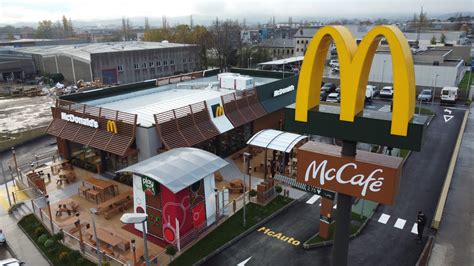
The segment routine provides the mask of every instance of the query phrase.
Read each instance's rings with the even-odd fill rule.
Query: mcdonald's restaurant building
[[[233,72],[248,76],[254,79],[254,87],[243,90],[220,88],[216,71],[199,72],[184,76],[168,78],[163,85],[163,80],[154,80],[78,93],[61,97],[52,108],[53,120],[47,128],[47,133],[57,138],[58,152],[76,166],[94,172],[113,174],[117,171],[170,149],[181,147],[194,147],[206,150],[222,157],[226,157],[245,147],[247,141],[254,133],[267,128],[282,129],[284,121],[284,107],[295,102],[297,76],[291,76],[281,79],[281,74],[265,71],[233,69]]]

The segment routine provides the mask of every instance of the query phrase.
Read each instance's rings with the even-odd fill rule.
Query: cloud
[[[365,16],[380,17],[398,15],[410,16],[414,13],[419,12],[421,5],[430,14],[455,12],[474,9],[472,0],[387,0],[297,0],[293,1],[281,0],[261,0],[257,1],[243,0],[223,0],[219,1],[201,0],[173,0],[169,1],[157,0],[72,0],[0,0],[0,23],[29,22],[34,22],[45,19],[56,20],[60,19],[63,14],[75,20],[87,20],[108,19],[126,17],[160,17],[164,15],[169,17],[193,15],[227,18],[259,16],[264,22],[271,16],[276,16],[280,18],[297,17],[311,17],[315,18],[328,17],[358,17]]]

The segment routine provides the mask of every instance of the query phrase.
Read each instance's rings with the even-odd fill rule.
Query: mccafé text
[[[308,166],[306,170],[305,177],[305,182],[307,182],[310,178],[315,179],[319,179],[320,186],[324,186],[325,182],[334,180],[342,185],[349,184],[354,186],[358,186],[362,188],[361,195],[364,197],[369,189],[372,192],[379,192],[383,184],[384,179],[381,175],[384,171],[381,169],[376,169],[371,172],[368,176],[361,174],[356,174],[351,176],[350,174],[344,174],[350,169],[357,170],[358,167],[356,163],[349,163],[342,165],[339,169],[333,168],[327,168],[328,160],[323,160],[318,166],[316,160],[313,160]]]

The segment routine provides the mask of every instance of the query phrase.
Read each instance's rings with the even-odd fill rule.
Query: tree
[[[35,34],[36,38],[46,39],[50,39],[53,38],[53,24],[51,20],[45,20],[38,22],[38,26]]]
[[[213,37],[213,45],[212,45],[216,52],[216,63],[219,68],[223,69],[230,65],[236,65],[238,62],[238,51],[242,47],[242,42],[240,34],[241,29],[238,23],[228,20],[222,23],[217,19],[213,24],[211,30]]]
[[[440,37],[440,43],[443,43],[444,44],[446,40],[446,36],[443,32]]]
[[[62,21],[64,36],[66,37],[70,37],[69,32],[69,27],[70,29],[69,24],[67,19],[63,14]]]
[[[149,30],[150,28],[149,21],[148,17],[145,17],[145,23],[144,27],[145,31]]]
[[[436,44],[436,37],[433,35],[430,41],[431,44],[434,45]]]

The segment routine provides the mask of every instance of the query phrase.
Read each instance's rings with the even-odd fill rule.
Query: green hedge
[[[41,223],[34,215],[35,214],[31,214],[24,217],[20,220],[18,224],[30,237],[54,265],[61,266],[92,266],[97,265],[79,255],[77,253],[56,240],[44,227]],[[46,237],[48,239],[44,241]]]

